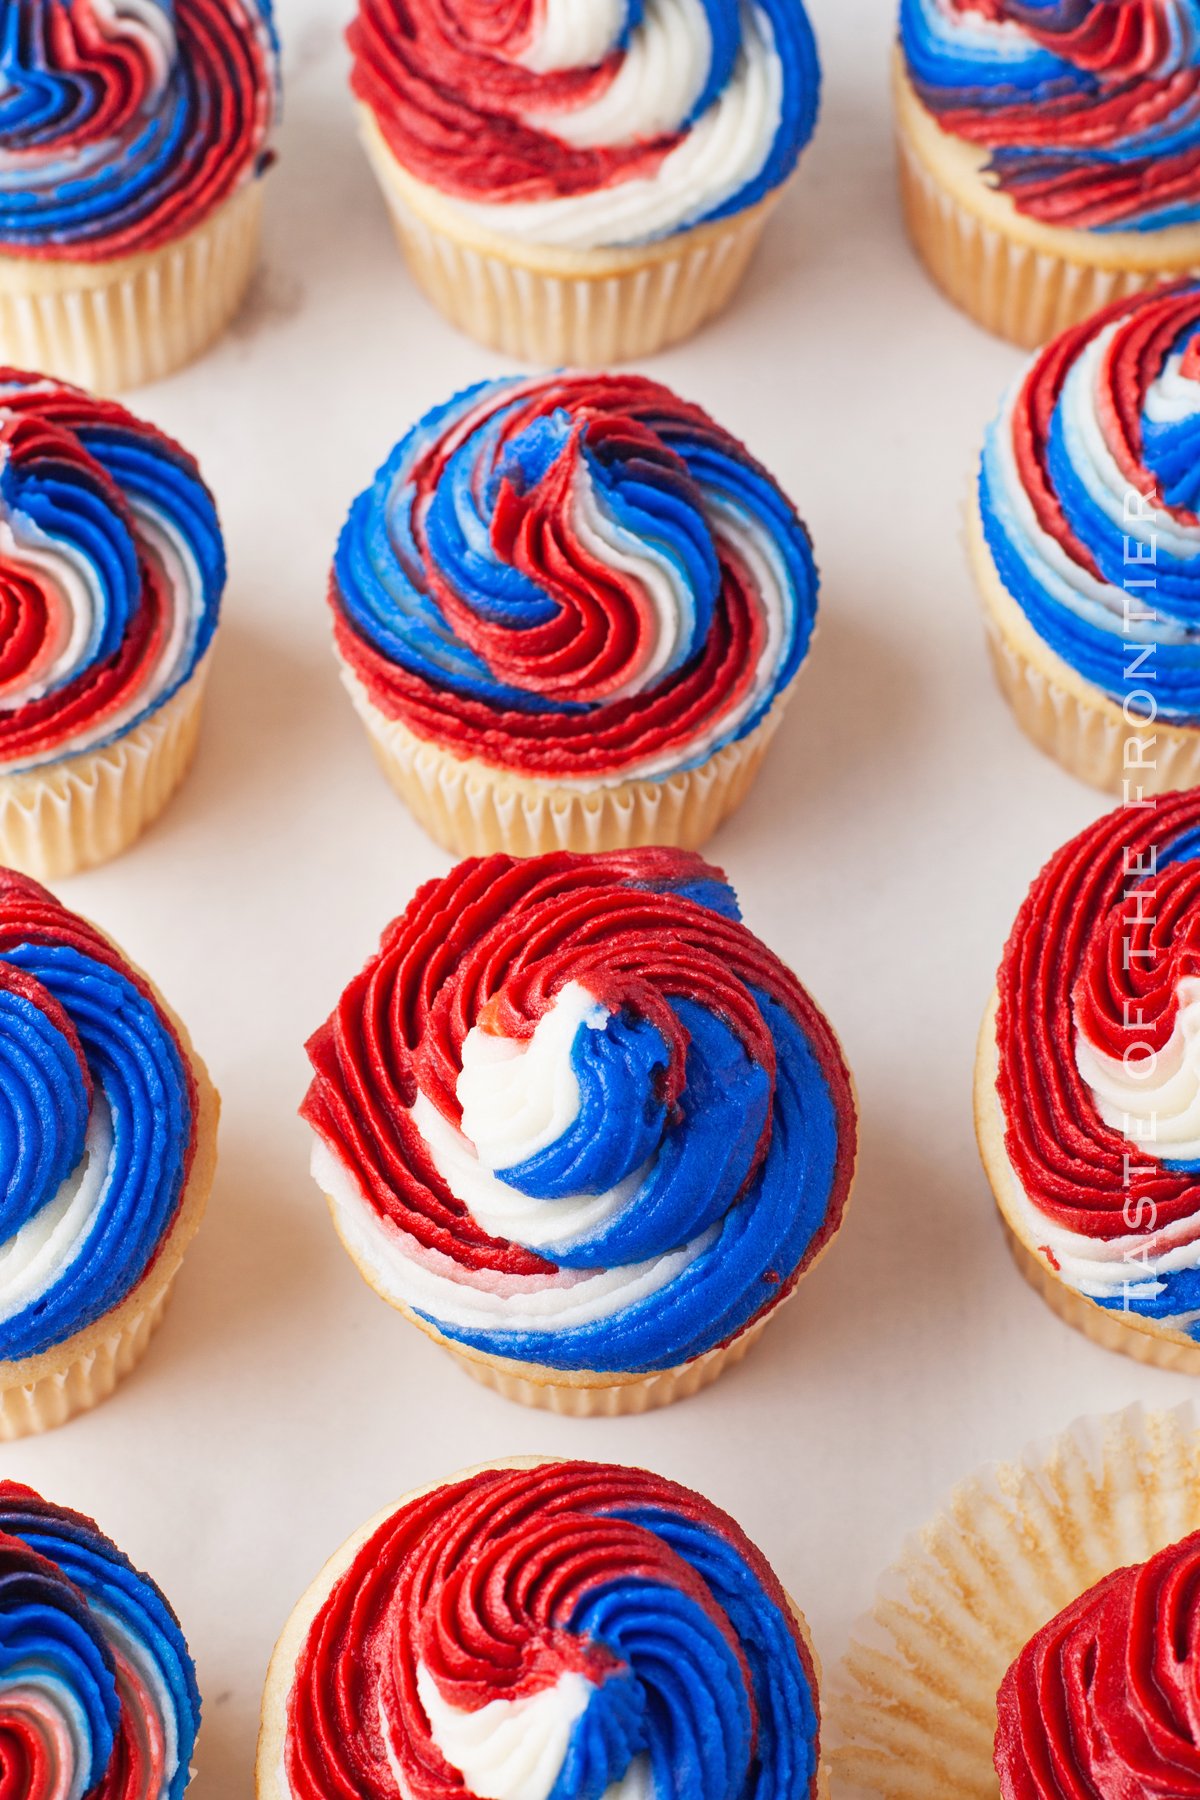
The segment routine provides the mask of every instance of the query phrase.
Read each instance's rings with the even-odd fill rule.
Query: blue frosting
[[[907,66],[921,99],[934,112],[990,114],[1022,107],[1068,110],[1078,123],[1067,142],[1009,142],[992,149],[992,168],[1019,205],[1023,180],[1054,178],[1063,192],[1089,178],[1137,171],[1200,151],[1200,117],[1189,91],[1182,92],[1178,103],[1139,129],[1137,108],[1131,108],[1127,131],[1117,138],[1088,129],[1088,110],[1117,94],[1129,93],[1152,79],[1134,62],[1109,70],[1107,79],[1025,34],[1024,24],[1051,35],[1071,33],[1098,7],[1097,0],[1011,0],[1003,11],[1004,31],[968,11],[952,12],[937,0],[900,0],[900,34]],[[1168,45],[1158,75],[1194,75],[1200,60],[1200,0],[1166,0],[1155,11],[1155,25],[1166,26]],[[1092,230],[1153,230],[1200,221],[1200,191],[1156,201],[1149,183],[1146,200]]]
[[[42,1290],[0,1319],[0,1360],[15,1360],[50,1349],[112,1309],[134,1288],[148,1266],[179,1206],[192,1130],[192,1107],[187,1073],[175,1039],[155,1005],[121,971],[65,945],[31,941],[5,950],[4,961],[34,977],[62,1007],[74,1026],[96,1090],[93,1105],[105,1108],[111,1120],[112,1150],[99,1201],[78,1250]],[[81,1086],[78,1064],[65,1042],[31,1006],[5,1005],[0,1010],[0,1169],[16,1170],[24,1147],[13,1135],[40,1122],[45,1144],[38,1181],[22,1189],[10,1178],[3,1223],[4,1240],[53,1201],[59,1188],[52,1178],[71,1157],[66,1172],[79,1167]]]
[[[133,1646],[144,1669],[148,1664],[157,1702],[163,1704],[177,1741],[176,1763],[154,1800],[180,1800],[187,1786],[200,1717],[200,1700],[193,1663],[177,1619],[158,1589],[90,1521],[41,1501],[33,1493],[0,1486],[0,1532],[25,1544],[40,1562],[0,1546],[0,1709],[8,1685],[22,1686],[32,1675],[53,1679],[65,1705],[70,1706],[85,1763],[81,1790],[85,1798],[100,1788],[112,1758],[123,1714],[112,1650]],[[134,1720],[134,1735],[139,1737],[144,1722]]]
[[[210,19],[194,18],[195,0],[149,0],[149,6],[162,15],[161,41],[179,41],[161,89],[152,88],[147,61],[138,57],[145,91],[131,118],[107,135],[95,136],[97,116],[111,97],[112,70],[99,58],[89,67],[86,50],[57,60],[50,22],[53,13],[90,12],[89,0],[10,0],[0,11],[0,157],[14,158],[0,172],[0,240],[12,246],[87,246],[153,221],[223,157],[251,157],[253,166],[262,153],[262,107],[268,119],[277,101],[277,45],[271,0],[241,0],[242,10],[224,20],[224,31],[257,34],[245,57],[253,71],[250,90],[222,59],[223,47]],[[126,24],[127,42],[138,41]]]
[[[613,523],[671,567],[688,610],[675,652],[655,682],[633,701],[648,703],[699,659],[712,627],[722,579],[712,520],[717,507],[731,509],[751,536],[768,545],[785,576],[789,616],[784,622],[777,669],[729,737],[742,737],[754,730],[795,675],[807,652],[816,618],[818,580],[808,533],[770,476],[717,427],[705,435],[682,409],[674,416],[664,389],[661,408],[642,416],[667,452],[651,458],[642,445],[584,442],[565,408],[539,415],[500,450],[506,423],[529,406],[528,382],[517,376],[478,384],[429,412],[399,443],[369,488],[354,501],[339,540],[333,569],[339,607],[356,634],[385,660],[437,688],[495,709],[532,715],[605,716],[605,704],[526,690],[493,672],[481,647],[473,646],[448,618],[432,586],[431,569],[484,626],[531,634],[558,616],[559,604],[547,589],[501,556],[492,539],[492,515],[502,478],[528,494],[553,475],[563,457],[584,455],[595,492]],[[414,476],[427,453],[478,408],[483,415],[447,457],[427,501]],[[708,744],[675,768],[706,760],[719,745]]]
[[[815,36],[801,0],[756,0],[757,11],[769,20],[774,46],[782,68],[781,118],[767,159],[754,176],[729,198],[699,215],[694,224],[723,218],[754,205],[786,180],[815,129],[820,103],[821,71]],[[742,33],[740,0],[702,0],[709,24],[713,49],[707,82],[689,124],[709,106],[727,84],[739,50]]]
[[[574,1730],[551,1800],[598,1800],[640,1754],[649,1757],[656,1796],[664,1800],[803,1800],[816,1775],[818,1726],[815,1698],[790,1625],[741,1552],[711,1527],[656,1507],[613,1514],[655,1534],[696,1571],[728,1619],[748,1669],[754,1706],[752,1712],[741,1665],[726,1636],[695,1598],[675,1588],[630,1577],[588,1587],[569,1620],[569,1629],[610,1649],[625,1667],[598,1686]]]
[[[1200,723],[1200,550],[1196,539],[1163,529],[1154,532],[1152,564],[1130,563],[1131,524],[1120,498],[1095,475],[1092,448],[1079,423],[1093,403],[1083,390],[1085,370],[1076,362],[1057,397],[1047,438],[1045,467],[1074,537],[1092,556],[1110,590],[1107,605],[1099,603],[1084,586],[1071,584],[1045,561],[1010,497],[1011,466],[1007,448],[1008,415],[1003,411],[987,431],[978,488],[984,535],[1001,581],[1040,638],[1080,676],[1119,702],[1148,685],[1162,718],[1188,724]],[[1196,452],[1200,447],[1200,412],[1159,419],[1142,414],[1143,461],[1157,491],[1154,506],[1191,508],[1200,492]],[[1189,326],[1173,347],[1179,353],[1197,333]],[[1152,588],[1134,585],[1151,579]]]

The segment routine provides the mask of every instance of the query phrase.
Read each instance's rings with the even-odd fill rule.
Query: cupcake
[[[1052,858],[1031,888],[1010,936],[980,1037],[975,1078],[976,1129],[983,1162],[1018,1266],[1055,1311],[1099,1343],[1161,1366],[1200,1372],[1200,1042],[1196,1027],[1198,984],[1195,944],[1200,937],[1200,790],[1164,796],[1148,808],[1118,808],[1083,831]]]
[[[1200,783],[1200,481],[1200,283],[1189,282],[1125,300],[1063,335],[1035,358],[988,432],[967,536],[996,678],[1023,731],[1072,773],[1137,805],[1148,795]]]
[[[330,590],[337,653],[347,687],[383,769],[426,830],[455,855],[605,850],[652,842],[698,847],[742,799],[777,727],[814,629],[818,583],[808,533],[770,475],[703,411],[642,377],[568,374],[538,379],[508,378],[474,387],[430,414],[405,437],[352,509],[339,541]]]
[[[901,191],[909,234],[933,278],[972,318],[1002,336],[1031,348],[1121,296],[1200,267],[1200,115],[1194,96],[1200,81],[1200,38],[1192,5],[1167,0],[1148,5],[1092,0],[902,0],[895,86]]]
[[[152,1578],[139,1572],[90,1519],[41,1499],[32,1489],[4,1480],[0,1489],[0,1792],[14,1800],[180,1800],[188,1784],[200,1717],[200,1701],[193,1662],[176,1616]]]
[[[764,1559],[732,1519],[699,1495],[647,1471],[594,1463],[525,1459],[475,1469],[408,1497],[367,1524],[335,1554],[293,1612],[274,1654],[264,1692],[257,1770],[257,1800],[589,1800],[693,1795],[708,1800],[805,1800],[828,1793],[821,1758],[817,1667],[804,1621]]]
[[[268,145],[277,108],[277,61],[270,0],[142,0],[113,6],[110,0],[22,0],[7,11],[0,53],[0,358],[107,391],[159,378],[196,357],[227,326],[245,294],[257,257],[262,175],[271,160]]]
[[[689,853],[645,849],[621,854],[470,861],[422,887],[307,1047],[315,1074],[301,1111],[315,1134],[313,1169],[345,1246],[370,1285],[488,1386],[522,1403],[573,1414],[640,1412],[696,1392],[742,1355],[831,1241],[842,1221],[856,1158],[856,1111],[849,1073],[830,1026],[794,977],[747,929],[723,874]]]
[[[105,936],[28,878],[0,870],[0,1236],[0,1440],[54,1427],[108,1396],[144,1353],[204,1208],[214,1173],[218,1100],[182,1026],[149,983]]]
[[[1200,1735],[1195,1714],[1200,1662],[1200,1437],[1191,1408],[1172,1414],[1129,1413],[1079,1424],[1050,1446],[1031,1451],[1022,1463],[985,1471],[957,1488],[944,1512],[913,1541],[881,1582],[873,1614],[860,1624],[834,1686],[830,1707],[831,1760],[839,1800],[1081,1800],[1187,1800],[1200,1793]]]
[[[759,0],[741,7],[704,0],[597,0],[597,4],[446,8],[439,0],[361,0],[349,36],[363,138],[412,274],[440,311],[462,331],[509,355],[540,363],[606,363],[645,355],[690,334],[730,300],[817,119],[819,71],[815,41],[800,0]]]
[[[212,641],[225,579],[223,542],[214,504],[193,459],[169,438],[116,405],[36,375],[0,369],[0,862],[50,880],[111,858],[128,847],[160,812],[186,773],[195,747]]]

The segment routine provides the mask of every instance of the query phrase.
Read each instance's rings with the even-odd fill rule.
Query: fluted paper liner
[[[107,746],[11,775],[0,774],[0,863],[48,883],[112,859],[129,847],[161,812],[187,774],[196,747],[210,657],[206,656],[185,685],[151,716]]]
[[[1135,803],[1148,796],[1200,785],[1200,728],[1141,719],[1080,676],[1039,637],[1001,581],[985,539],[977,502],[972,501],[967,518],[967,542],[970,561],[983,605],[988,650],[997,683],[1023,731],[1040,748],[1081,781]]]
[[[464,758],[419,737],[375,707],[355,675],[343,664],[342,676],[384,774],[430,837],[457,857],[503,852],[527,857],[557,851],[598,852],[653,844],[699,849],[743,800],[774,737],[795,684],[777,699],[767,716],[744,738],[719,750],[699,766],[655,779],[636,779],[608,786],[573,787],[519,775],[473,758]]]
[[[192,1163],[174,1221],[147,1273],[124,1300],[88,1327],[49,1350],[18,1361],[0,1361],[0,1441],[8,1441],[52,1429],[105,1400],[140,1361],[163,1315],[180,1265],[203,1217],[215,1173],[219,1099],[181,1021],[154,989],[155,999],[177,1034],[183,1056],[197,1085],[196,1142]]]
[[[194,359],[223,332],[243,300],[258,258],[263,182],[249,180],[192,231],[156,249],[115,260],[95,262],[0,256],[0,362],[48,374],[104,394],[163,378]]]
[[[358,1552],[377,1530],[400,1509],[444,1487],[492,1470],[534,1468],[569,1458],[541,1456],[524,1456],[498,1459],[455,1472],[444,1479],[410,1492],[370,1519],[335,1552],[293,1609],[275,1646],[264,1685],[256,1759],[255,1784],[256,1800],[292,1800],[285,1774],[285,1748],[288,1706],[296,1665],[314,1621],[336,1583],[351,1566]],[[785,1598],[812,1663],[822,1738],[815,1790],[816,1800],[829,1800],[829,1766],[824,1744],[823,1673],[805,1616],[785,1588]]]
[[[1018,1184],[1005,1147],[1005,1120],[997,1089],[999,1058],[996,1036],[997,992],[993,992],[979,1035],[975,1067],[974,1104],[976,1134],[981,1159],[1003,1223],[1008,1247],[1022,1275],[1057,1315],[1102,1347],[1121,1352],[1140,1362],[1177,1372],[1200,1374],[1200,1346],[1183,1332],[1131,1310],[1103,1307],[1071,1287],[1048,1263],[1010,1199]]]
[[[369,108],[360,108],[363,140],[411,274],[444,317],[469,336],[517,360],[551,366],[595,367],[642,357],[689,336],[728,304],[743,278],[780,191],[728,219],[701,225],[656,243],[624,250],[569,251],[519,244],[471,228],[435,190],[407,173],[392,155]]]
[[[997,1693],[1004,1674],[1025,1645],[1047,1622],[1114,1569],[1140,1563],[1200,1527],[1200,1430],[1191,1405],[1169,1412],[1126,1411],[1078,1423],[1047,1446],[1030,1451],[1020,1463],[987,1469],[956,1488],[945,1511],[909,1543],[880,1584],[872,1613],[857,1625],[830,1695],[831,1757],[838,1800],[997,1800],[1000,1788],[992,1766]]]
[[[932,277],[953,302],[989,331],[1031,349],[1123,296],[1200,269],[1200,227],[1184,226],[1149,232],[1102,232],[1051,227],[1018,213],[1009,196],[992,187],[983,170],[985,156],[972,145],[947,135],[917,99],[898,53],[894,80],[900,193],[909,237]]]

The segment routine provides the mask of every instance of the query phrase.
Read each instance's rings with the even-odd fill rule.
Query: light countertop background
[[[409,422],[456,389],[506,366],[441,323],[408,281],[353,130],[340,29],[350,0],[281,0],[288,113],[270,186],[265,264],[238,326],[201,364],[130,402],[193,449],[220,501],[232,571],[198,766],[160,824],[123,860],[59,889],[148,968],[185,1019],[224,1096],[220,1164],[210,1212],[151,1354],[111,1402],[53,1435],[0,1450],[0,1471],[88,1513],[160,1582],[180,1614],[198,1663],[205,1708],[195,1800],[249,1797],[261,1683],[276,1631],[327,1555],[368,1516],[411,1488],[487,1458],[536,1451],[640,1462],[703,1490],[742,1521],[806,1611],[828,1671],[886,1564],[962,1475],[1092,1411],[1188,1398],[1191,1384],[1096,1349],[1053,1318],[1011,1268],[973,1146],[970,1085],[975,1036],[1007,930],[1030,880],[1052,850],[1106,806],[1022,739],[991,683],[959,534],[962,505],[982,428],[1022,358],[963,319],[932,288],[905,245],[894,196],[887,79],[893,13],[885,0],[809,0],[827,71],[821,126],[743,293],[726,319],[647,367],[745,439],[791,493],[812,528],[823,579],[821,624],[808,671],[754,793],[708,851],[733,877],[750,926],[789,961],[831,1016],[855,1071],[863,1109],[860,1177],[841,1239],[745,1363],[704,1396],[641,1420],[565,1421],[516,1408],[481,1389],[367,1290],[340,1249],[308,1170],[303,1043],[420,881],[450,866],[385,786],[334,672],[323,592],[344,511]]]

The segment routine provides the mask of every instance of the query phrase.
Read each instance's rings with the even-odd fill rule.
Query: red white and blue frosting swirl
[[[640,243],[739,212],[760,200],[787,179],[816,124],[820,76],[815,40],[801,0],[519,0],[503,6],[468,0],[449,9],[435,0],[361,0],[350,35],[355,93],[369,108],[400,165],[448,198],[458,213],[491,231],[531,243],[583,250]]]
[[[277,53],[269,0],[10,0],[0,11],[0,254],[82,260],[112,259],[156,248],[191,229],[267,165],[269,140],[277,109]]]
[[[989,175],[1020,212],[1049,226],[1075,229],[1148,231],[1200,221],[1200,7],[1195,0],[901,0],[901,34],[906,63],[918,96],[946,131],[987,151]]]
[[[336,553],[331,592],[338,652],[375,707],[426,740],[529,776],[590,781],[662,776],[697,764],[756,728],[791,683],[807,650],[815,621],[818,582],[808,533],[770,474],[702,410],[642,376],[563,374],[485,382],[435,410],[409,432],[350,511]]]
[[[983,531],[1000,579],[1040,638],[1082,677],[1131,710],[1190,724],[1200,719],[1200,283],[1189,280],[1123,300],[1061,335],[1035,358],[987,433],[978,487]]]
[[[650,848],[619,854],[474,859],[421,888],[308,1046],[315,1073],[303,1110],[318,1139],[313,1171],[331,1199],[342,1236],[376,1288],[453,1339],[485,1353],[567,1370],[644,1371],[677,1365],[733,1338],[787,1295],[840,1225],[855,1161],[856,1114],[849,1076],[833,1031],[793,974],[742,924],[735,897],[721,872],[690,853]]]
[[[0,771],[7,773],[101,747],[131,730],[163,706],[193,675],[213,640],[225,579],[225,552],[215,506],[192,457],[171,439],[116,404],[47,378],[0,368]]]
[[[153,991],[104,937],[31,879],[0,870],[0,1361],[13,1362],[53,1348],[119,1305],[148,1271],[176,1217],[195,1149],[196,1097],[192,1073],[177,1036]]]
[[[32,1489],[0,1481],[0,1800],[179,1800],[187,1787],[201,1712],[193,1663],[177,1619],[153,1580],[139,1572],[90,1519],[41,1499]]]
[[[1024,1239],[1068,1285],[1103,1306],[1137,1314],[1200,1340],[1200,789],[1166,795],[1146,808],[1119,807],[1084,830],[1053,857],[1032,887],[1011,934],[999,975],[998,1082],[1011,1182],[1000,1198]]]
[[[783,1590],[763,1557],[731,1519],[699,1495],[644,1470],[562,1462],[478,1471],[412,1498],[373,1530],[333,1585],[299,1650],[289,1695],[282,1790],[292,1800],[648,1800],[808,1800],[816,1791],[819,1745],[818,1696],[813,1662]]]

